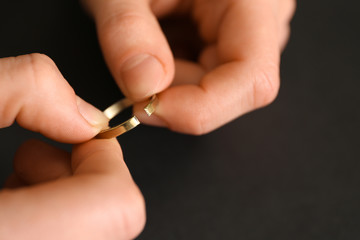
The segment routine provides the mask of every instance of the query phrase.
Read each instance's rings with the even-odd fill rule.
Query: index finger
[[[255,0],[244,0],[242,1],[226,1],[228,5],[222,15],[221,21],[217,30],[216,52],[220,65],[201,78],[199,85],[185,85],[172,87],[159,94],[159,103],[156,113],[156,118],[142,117],[137,105],[136,111],[140,120],[149,124],[164,125],[176,131],[194,134],[204,134],[228,122],[245,113],[268,104],[276,97],[279,86],[279,71],[280,49],[277,18],[274,9],[274,1]]]
[[[88,140],[97,134],[103,127],[107,125],[108,120],[103,113],[80,98],[75,95],[74,91],[61,74],[52,60],[47,56],[40,54],[31,54],[16,57],[0,59],[0,128],[9,126],[16,120],[23,127],[33,131],[42,133],[46,136],[58,141],[75,143]]]

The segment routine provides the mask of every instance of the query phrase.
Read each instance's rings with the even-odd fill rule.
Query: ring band
[[[102,139],[107,139],[116,137],[124,133],[129,131],[134,128],[140,124],[140,122],[136,116],[132,117],[126,121],[114,127],[110,127],[101,131],[95,138]],[[105,116],[109,118],[110,120],[127,108],[133,105],[132,101],[126,98],[123,99],[115,103],[109,107],[103,112]],[[145,106],[144,111],[148,114],[146,115],[150,116],[155,112],[158,101],[158,100],[155,94],[151,98],[149,103]]]

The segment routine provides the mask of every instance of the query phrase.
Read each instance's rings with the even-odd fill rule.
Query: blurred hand
[[[110,140],[92,140],[76,145],[71,154],[36,140],[28,141],[19,148],[14,159],[14,173],[8,180],[5,187],[0,193],[0,239],[131,239],[138,235],[144,226],[145,218],[145,211],[143,198],[132,178],[124,162],[119,144],[114,138]],[[61,142],[77,143],[92,139],[108,121],[101,112],[75,95],[74,91],[63,78],[53,62],[48,57],[38,54],[33,54],[12,58],[0,59],[0,127],[5,127],[11,125],[15,119],[21,126],[31,130],[40,132],[46,136]]]
[[[168,127],[173,130],[193,134],[207,133],[247,112],[266,105],[273,101],[279,89],[279,71],[280,55],[289,35],[289,23],[295,8],[295,0],[138,0],[82,0],[94,18],[97,26],[98,34],[105,58],[113,75],[124,94],[135,101],[143,100],[155,93],[159,93],[159,105],[154,116],[148,118],[141,110],[142,104],[136,105],[134,110],[141,121],[149,124]],[[157,18],[179,14],[193,19],[203,42],[197,62],[173,58],[169,45],[158,23]],[[193,34],[179,32],[189,38],[195,38]]]

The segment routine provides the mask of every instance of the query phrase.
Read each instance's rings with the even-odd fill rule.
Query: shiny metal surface
[[[134,128],[140,124],[140,122],[136,116],[132,117],[126,121],[114,127],[110,127],[101,131],[95,138],[102,139],[107,139],[116,137],[121,135],[124,133],[129,131]],[[103,113],[111,120],[112,119],[119,114],[124,110],[129,107],[133,105],[132,101],[126,98],[120,100],[107,108]],[[148,104],[144,107],[144,111],[146,112],[148,116],[150,116],[155,112],[157,104],[158,104],[158,98],[154,95],[153,95],[150,100]]]

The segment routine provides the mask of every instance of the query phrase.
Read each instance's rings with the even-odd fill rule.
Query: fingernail
[[[99,110],[79,97],[77,95],[77,103],[78,109],[80,113],[90,125],[100,130],[108,126],[109,119]]]
[[[149,117],[143,109],[139,111],[137,111],[134,113],[142,124],[145,124],[158,127],[168,127],[168,125],[165,121],[155,114],[153,114],[150,116]]]
[[[141,100],[152,95],[156,93],[158,85],[165,75],[164,69],[162,64],[153,56],[146,54],[141,54],[133,57],[126,61],[123,65],[121,69],[121,81],[120,86],[124,92],[125,95],[135,100]]]

